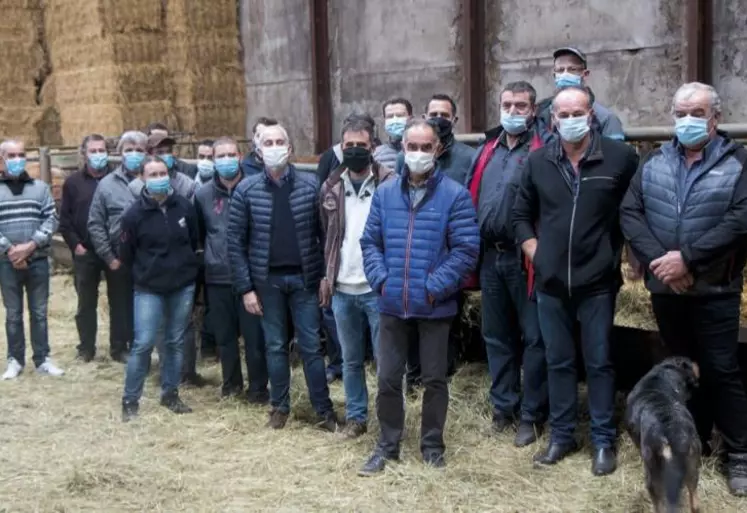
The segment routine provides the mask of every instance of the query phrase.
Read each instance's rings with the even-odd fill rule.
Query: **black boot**
[[[178,414],[182,414],[191,413],[192,409],[188,406],[179,398],[178,391],[174,391],[166,394],[161,397],[160,404],[168,409],[174,413]]]
[[[729,454],[727,466],[728,484],[730,493],[739,497],[747,497],[747,454]]]

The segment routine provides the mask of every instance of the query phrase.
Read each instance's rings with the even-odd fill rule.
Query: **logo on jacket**
[[[178,223],[181,228],[185,228],[186,226],[186,219],[183,217],[179,219]]]
[[[214,210],[215,214],[219,215],[222,213],[224,206],[224,202],[223,198],[219,198],[214,201]]]

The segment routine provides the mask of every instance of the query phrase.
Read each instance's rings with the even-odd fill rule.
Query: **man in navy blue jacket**
[[[381,432],[376,450],[359,473],[369,475],[383,471],[387,460],[398,460],[404,425],[404,401],[402,385],[409,342],[415,332],[419,334],[421,369],[424,391],[421,431],[421,451],[425,463],[438,467],[445,465],[443,433],[448,406],[447,370],[449,333],[453,318],[459,314],[456,299],[462,283],[476,267],[480,245],[476,214],[469,192],[460,184],[442,174],[435,159],[441,144],[435,127],[422,119],[409,121],[404,134],[405,168],[400,176],[381,185],[376,191],[361,243],[366,276],[373,291],[379,294],[380,321],[377,411]]]

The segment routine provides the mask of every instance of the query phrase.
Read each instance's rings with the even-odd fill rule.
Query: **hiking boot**
[[[425,465],[435,468],[444,468],[446,465],[445,459],[443,453],[438,451],[431,451],[423,455],[423,461]]]
[[[269,415],[269,419],[266,425],[268,427],[277,430],[284,428],[288,420],[289,414],[273,408]]]
[[[181,383],[183,385],[199,388],[205,387],[208,383],[206,379],[196,372],[192,372],[194,373],[189,373],[182,376]]]
[[[735,496],[742,497],[747,497],[747,454],[729,454],[727,466],[727,480],[730,493]]]
[[[322,429],[333,433],[337,431],[339,424],[339,422],[336,414],[333,410],[325,414],[321,417],[319,421],[316,426]]]
[[[160,404],[176,414],[183,414],[192,413],[193,410],[182,401],[179,396],[177,391],[176,391],[165,394],[161,399]]]
[[[514,427],[514,420],[513,416],[508,416],[500,412],[494,412],[492,420],[492,428],[495,433],[501,434],[510,429]]]
[[[2,380],[7,380],[16,379],[20,375],[23,370],[23,365],[19,361],[12,357],[11,356],[8,360],[7,368],[5,372],[2,376]]]
[[[543,428],[541,424],[537,424],[525,421],[521,421],[518,427],[516,436],[514,440],[514,446],[519,448],[527,446],[535,443],[542,432]]]
[[[348,440],[356,439],[363,435],[367,432],[367,423],[351,420],[350,419],[340,431],[340,438]]]
[[[40,364],[36,369],[36,373],[43,374],[55,377],[60,377],[64,375],[64,371],[55,365],[49,357],[47,357],[42,364]]]
[[[80,361],[84,363],[89,363],[94,360],[94,354],[88,351],[80,350],[78,350],[76,356],[76,360]]]
[[[139,402],[122,402],[122,422],[126,423],[137,418],[139,414]]]
[[[358,475],[362,477],[371,477],[384,471],[388,461],[398,461],[398,458],[388,458],[376,452],[370,456],[370,457],[360,470],[358,471]]]

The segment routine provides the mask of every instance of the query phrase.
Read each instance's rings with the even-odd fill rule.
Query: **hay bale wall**
[[[47,0],[43,14],[47,46],[49,50],[54,88],[53,101],[59,109],[58,119],[49,116],[49,123],[56,121],[65,144],[77,144],[84,135],[94,131],[113,137],[126,129],[142,128],[152,121],[166,122],[174,131],[191,132],[198,136],[243,135],[245,118],[244,88],[240,62],[235,0],[127,0]]]

